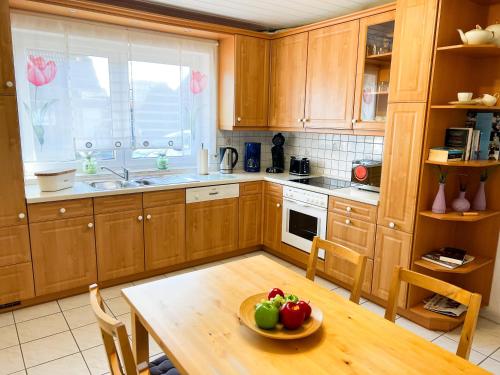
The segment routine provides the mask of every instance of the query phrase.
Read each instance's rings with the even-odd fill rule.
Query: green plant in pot
[[[95,155],[94,151],[80,151],[79,154],[83,157],[82,166],[82,171],[87,174],[96,174],[97,172],[97,162],[94,156]]]
[[[166,151],[163,151],[159,153],[156,160],[156,165],[159,170],[167,170],[168,168],[169,162],[168,158],[166,154]]]

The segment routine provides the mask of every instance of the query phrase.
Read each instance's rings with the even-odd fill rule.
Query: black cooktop
[[[304,178],[290,180],[293,182],[319,187],[331,190],[338,189],[351,186],[351,182],[349,181],[341,180],[332,178],[324,177],[302,177]]]

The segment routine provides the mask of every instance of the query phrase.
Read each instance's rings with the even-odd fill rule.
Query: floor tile
[[[7,326],[5,325],[10,325],[14,323],[14,320],[12,312],[8,312],[4,313],[1,313],[0,316],[0,327]]]
[[[337,287],[339,288],[332,290],[332,292],[337,294],[345,298],[345,299],[349,299],[351,294],[351,291],[341,287]],[[365,298],[361,297],[360,298],[360,302],[358,303],[363,304],[367,302],[367,301]]]
[[[132,334],[131,323],[131,315],[130,313],[126,313],[126,314],[116,316],[116,318],[125,324],[128,336]]]
[[[288,268],[297,273],[300,275],[305,277],[306,273],[307,272],[303,269],[294,265],[290,264],[288,264],[287,267]]]
[[[150,335],[149,337],[149,355],[152,356],[162,353],[162,349],[160,347],[156,342]]]
[[[486,360],[482,362],[479,366],[484,369],[491,372],[493,374],[500,374],[500,362],[497,361],[491,358],[487,358]]]
[[[106,304],[114,315],[116,316],[125,314],[130,312],[130,306],[123,297],[118,297],[116,298],[110,299],[106,301]]]
[[[385,308],[374,303],[370,301],[367,301],[360,305],[362,307],[380,316],[384,317],[385,313]]]
[[[100,375],[108,373],[110,371],[107,359],[105,350],[103,345],[102,345],[86,350],[82,351],[82,354],[89,369],[92,375]]]
[[[400,326],[418,335],[427,340],[431,341],[437,338],[444,333],[440,331],[435,331],[429,330],[413,322],[402,317],[397,319],[395,323]]]
[[[458,346],[458,342],[455,341],[443,335],[432,341],[434,343],[447,350],[455,354],[457,350]],[[471,363],[478,364],[484,360],[486,356],[476,351],[471,350],[469,360]]]
[[[0,349],[2,349],[13,346],[18,346],[19,344],[18,336],[17,334],[16,327],[13,323],[12,325],[6,326],[0,328]]]
[[[489,356],[493,359],[500,362],[500,348],[492,354]],[[500,342],[499,343],[500,345]]]
[[[27,374],[25,370],[23,370],[10,374],[13,375],[25,375]]]
[[[103,299],[106,300],[113,298],[120,297],[121,295],[121,290],[125,288],[127,288],[133,286],[133,284],[131,283],[124,283],[126,284],[122,284],[115,286],[103,289],[100,290],[100,293]]]
[[[479,317],[475,333],[473,338],[472,349],[473,349],[483,354],[488,356],[497,350],[500,345],[500,324],[495,323],[487,319]],[[462,327],[461,326],[450,332],[446,333],[446,336],[458,342],[459,341]]]
[[[18,310],[13,311],[15,321],[17,323],[49,315],[57,313],[61,311],[56,301],[46,303],[42,304],[28,307]]]
[[[89,297],[89,293],[84,293],[82,294],[73,296],[58,300],[59,305],[62,311],[67,310],[88,305],[90,304]]]
[[[341,287],[337,285],[330,281],[325,279],[318,276],[316,276],[314,280],[315,283],[329,290],[339,289],[337,288]]]
[[[0,350],[0,375],[4,375],[14,373],[14,372],[24,370],[24,365],[20,347],[18,346],[14,346],[12,347]]]
[[[21,345],[25,363],[27,368],[31,367],[50,361],[73,354],[78,352],[78,348],[70,332],[68,331],[26,343]]]
[[[196,268],[194,267],[191,267],[180,270],[171,272],[164,275],[166,277],[170,277],[179,275],[187,273],[196,271]]]
[[[98,323],[95,323],[77,328],[72,330],[72,333],[75,339],[77,344],[81,351],[103,344],[101,334]]]
[[[73,329],[96,322],[96,318],[90,305],[86,306],[64,311],[63,313],[68,323],[70,328]]]
[[[28,375],[68,375],[69,373],[72,375],[89,375],[90,373],[80,352],[72,355],[37,366],[28,369],[27,372]]]
[[[17,324],[18,333],[20,342],[23,343],[69,330],[69,328],[62,313],[58,313],[51,315],[34,319]]]
[[[165,278],[165,276],[163,275],[158,275],[160,276],[156,276],[145,279],[139,280],[133,282],[133,285],[139,285],[151,282],[160,280]]]

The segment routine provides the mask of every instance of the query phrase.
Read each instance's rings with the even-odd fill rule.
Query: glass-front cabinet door
[[[358,59],[354,113],[353,129],[357,130],[384,131],[387,116],[388,96],[390,80],[390,71],[392,52],[394,29],[395,10],[361,19],[360,24]]]

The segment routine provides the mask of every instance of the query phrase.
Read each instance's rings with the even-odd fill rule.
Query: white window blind
[[[154,166],[151,158],[164,151],[171,157],[171,165],[194,166],[196,152],[202,142],[214,150],[215,146],[216,94],[216,42],[141,30],[136,30],[64,18],[16,12],[12,16],[14,54],[22,140],[23,158],[28,170],[54,164],[73,164],[77,166],[81,153],[92,151],[101,161],[101,165]]]

